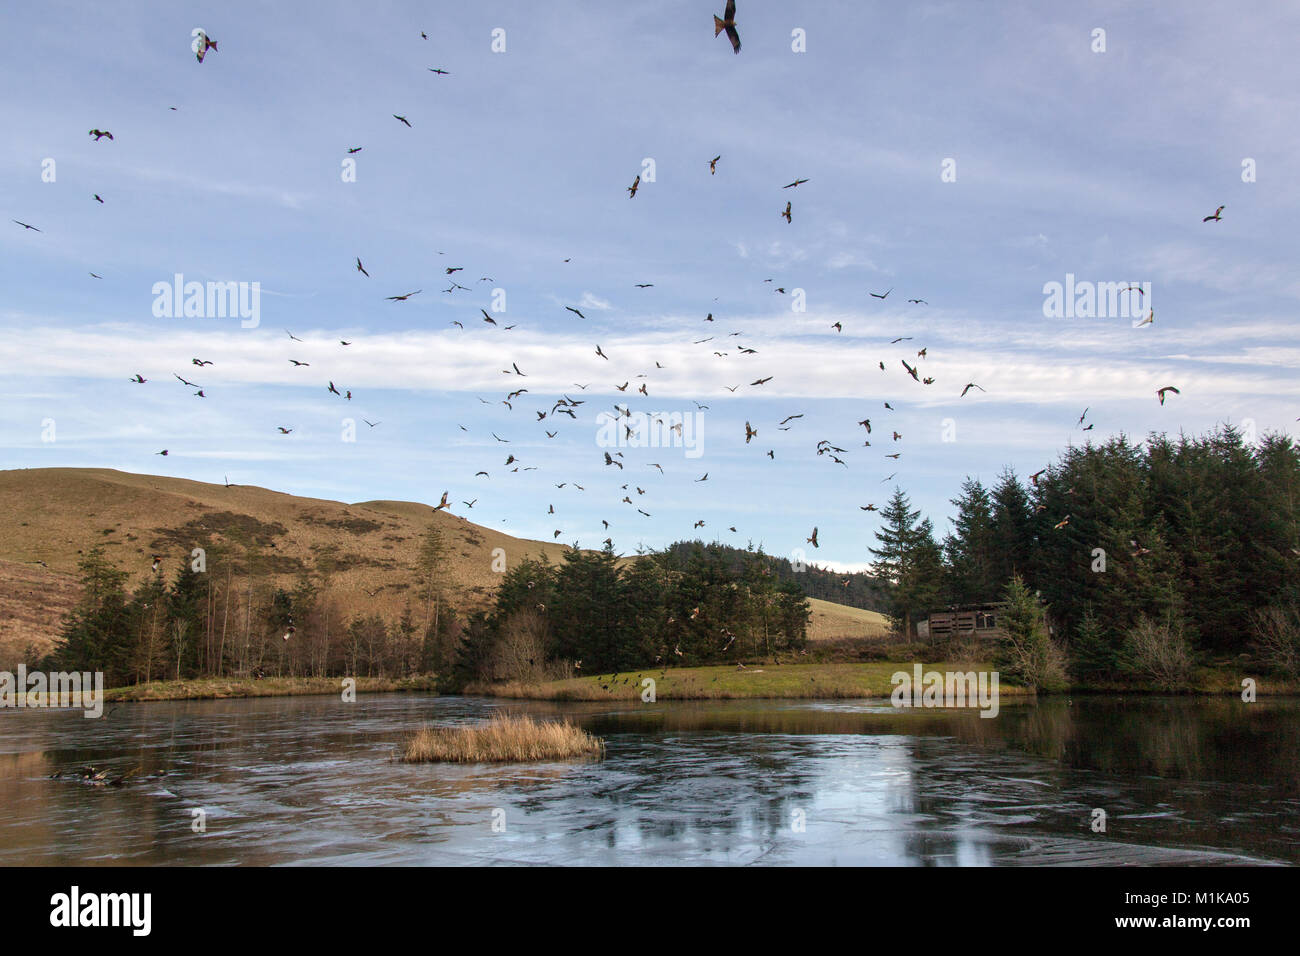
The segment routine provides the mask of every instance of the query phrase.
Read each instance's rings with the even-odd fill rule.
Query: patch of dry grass
[[[813,643],[846,638],[882,638],[887,636],[891,629],[887,617],[878,612],[834,603],[814,598],[808,598],[811,611],[808,632],[808,639]]]
[[[206,699],[224,699],[250,697],[326,695],[340,694],[343,688],[342,677],[269,677],[258,680],[247,678],[208,678],[179,681],[159,681],[105,690],[105,699],[110,702]],[[355,677],[355,690],[359,693],[398,692],[436,692],[436,678],[429,676],[404,678]]]
[[[529,762],[580,757],[600,757],[604,749],[604,742],[569,722],[538,721],[528,716],[497,715],[482,725],[458,727],[423,727],[408,740],[400,759],[408,763],[431,762]]]

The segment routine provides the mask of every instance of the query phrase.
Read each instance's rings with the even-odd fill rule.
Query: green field
[[[661,669],[655,668],[530,684],[518,683],[471,685],[465,693],[523,699],[566,700],[604,700],[637,699],[642,695],[644,677],[654,679],[656,699],[809,698],[841,698],[888,697],[893,690],[892,675],[901,670],[912,673],[911,663],[874,662],[852,663],[757,665],[740,669],[732,665]],[[985,664],[960,664],[937,662],[924,664],[925,671],[978,671],[991,669]],[[1033,693],[1000,680],[999,693],[1017,695]]]

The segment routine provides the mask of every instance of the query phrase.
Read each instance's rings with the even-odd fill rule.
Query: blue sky
[[[1070,444],[1155,431],[1201,433],[1221,422],[1296,435],[1299,383],[1295,99],[1300,9],[1291,4],[971,3],[738,3],[739,56],[710,28],[721,1],[632,4],[482,2],[436,9],[417,3],[41,4],[6,10],[0,42],[4,135],[0,153],[0,440],[4,467],[94,466],[243,484],[344,501],[452,498],[455,513],[513,534],[598,546],[608,531],[622,553],[697,535],[850,568],[865,564],[878,517],[858,510],[901,485],[944,533],[961,479],[1039,470]],[[181,272],[187,281],[260,283],[258,326],[229,317],[155,317],[153,287]],[[602,448],[596,414],[617,404],[662,415],[699,413],[700,448]],[[1145,283],[1155,322],[1136,329],[1128,315],[1045,316],[1045,284]],[[190,49],[196,26],[219,42],[200,65]],[[574,420],[550,413],[560,395],[584,401]],[[845,449],[843,467],[815,453],[820,439]],[[655,176],[630,200],[626,189],[651,159]],[[356,181],[344,182],[342,163],[355,145]],[[604,451],[623,451],[624,470],[604,465]],[[1154,391],[1168,384],[1182,389],[1161,407]],[[793,30],[805,30],[806,52],[792,51]],[[904,359],[934,384],[911,380]],[[204,387],[200,399],[173,372]]]

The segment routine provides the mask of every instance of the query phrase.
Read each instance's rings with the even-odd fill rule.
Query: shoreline
[[[467,683],[458,693],[441,696],[477,696],[516,700],[585,701],[639,700],[649,687],[642,682],[652,678],[656,700],[764,699],[797,700],[889,699],[894,689],[890,677],[900,671],[911,673],[916,662],[875,662],[757,664],[741,669],[728,665],[642,670],[552,680]],[[105,703],[299,696],[342,694],[344,677],[270,677],[259,680],[204,678],[180,681],[161,681],[104,690]],[[1203,669],[1188,688],[1168,691],[1151,685],[1111,683],[1080,683],[1052,692],[1038,692],[1000,678],[998,694],[1018,698],[1070,695],[1110,697],[1145,696],[1241,697],[1240,676],[1222,669]],[[436,675],[400,678],[356,677],[356,693],[440,693]],[[1300,696],[1300,681],[1255,677],[1258,698]],[[989,665],[939,661],[923,665],[926,672],[988,672]]]
[[[157,681],[136,685],[106,689],[103,697],[107,703],[216,699],[234,699],[256,697],[322,696],[342,694],[344,677],[269,677],[258,680],[205,678],[179,681]],[[436,677],[426,675],[399,679],[368,677],[356,677],[355,693],[436,692]]]

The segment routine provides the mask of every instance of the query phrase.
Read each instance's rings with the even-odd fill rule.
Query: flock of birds
[[[554,440],[559,434],[561,416],[577,422],[579,409],[588,401],[565,393],[552,402],[534,410],[535,417],[528,422],[545,433],[547,440]],[[646,518],[652,518],[654,513],[641,506],[649,503],[652,474],[643,471],[647,479],[633,479],[621,485],[620,506],[629,507]],[[636,428],[652,421],[660,428],[666,426],[680,436],[682,427],[653,416],[635,416],[629,405],[618,401],[611,409],[629,443],[636,435]],[[510,411],[530,393],[529,387],[516,381],[530,376],[515,360],[500,371],[511,378],[511,386],[498,401]],[[917,386],[925,388],[936,384],[936,378],[923,372],[929,349],[922,346],[915,354],[898,359],[905,374]],[[715,36],[725,32],[736,54],[742,49],[737,29],[735,0],[728,0],[722,17],[714,16]],[[814,446],[815,455],[832,464],[848,468],[848,448],[820,438]],[[774,373],[766,370],[741,376],[737,384],[724,386],[733,395],[740,388],[759,389],[773,380]],[[441,292],[451,295],[474,290],[458,281],[465,267],[457,265],[443,268],[443,277],[450,285]],[[508,450],[499,467],[514,473],[538,470],[537,466]],[[623,472],[630,464],[622,450],[604,450],[602,467]],[[335,380],[324,375],[322,387],[335,399],[350,403],[354,398],[351,388],[337,386]],[[650,379],[654,372],[666,367],[656,360],[653,369],[647,367],[634,376],[641,381],[632,392],[648,399]],[[208,53],[217,51],[217,41],[201,33],[194,43],[198,62],[202,63]],[[805,413],[799,410],[770,425],[782,432],[796,428]],[[744,444],[750,445],[768,425],[746,421],[744,427]],[[193,390],[192,394],[199,399],[207,398],[206,387],[174,372],[177,382]],[[290,348],[283,357],[295,369],[313,369],[313,365]],[[385,296],[385,300],[400,305],[425,292],[421,289]],[[487,310],[479,308],[483,323],[500,331],[514,329],[514,325],[501,325]],[[902,448],[903,435],[894,427],[886,426],[882,434],[888,435],[889,447]],[[871,418],[866,417],[855,424],[865,429],[863,447],[872,447],[873,425]],[[737,341],[735,355],[747,360],[759,354],[756,348]],[[354,270],[361,280],[370,280],[371,274],[360,256],[356,256]],[[1156,390],[1159,402],[1163,407],[1169,394],[1179,395],[1178,387],[1167,385]],[[88,133],[97,142],[115,140],[111,131],[95,128]],[[194,356],[190,358],[191,366],[201,370],[215,364],[215,359]],[[787,200],[779,215],[789,224],[793,224],[793,198]],[[635,200],[643,184],[638,174],[626,191],[629,199]],[[885,302],[894,291],[892,287],[882,292],[865,290],[871,300]],[[724,155],[719,154],[707,160],[710,176],[717,175]],[[793,191],[810,182],[809,178],[797,177],[780,189]],[[958,397],[964,398],[973,390],[986,391],[974,381],[965,383]],[[277,424],[273,426],[280,436],[290,436],[295,430],[293,424]],[[690,342],[693,348],[715,342],[717,335],[711,334]],[[640,466],[664,477],[663,463],[649,462]],[[563,305],[579,321],[587,319],[579,305]],[[592,343],[594,355],[607,362],[611,359],[599,343]],[[629,378],[620,384],[611,382],[612,388],[625,394],[635,379]],[[719,360],[729,358],[732,354],[729,347],[710,349]],[[805,542],[816,548],[820,547],[818,530],[815,526]],[[475,472],[471,480],[490,480],[492,474],[487,467]],[[1223,205],[1212,214],[1203,218],[1204,223],[1222,221]],[[450,508],[449,492],[444,491],[435,512]],[[571,484],[579,493],[586,490],[582,484],[568,481],[554,484],[558,491]],[[907,298],[908,306],[923,307],[929,304],[923,297]],[[1092,430],[1093,424],[1083,425],[1089,410],[1085,409],[1076,424],[1085,431]],[[150,381],[137,372],[128,381],[143,386]],[[768,277],[762,281],[772,285],[774,294],[789,294]],[[904,452],[896,450],[883,455],[887,459],[897,462]],[[406,116],[393,114],[393,119],[407,127],[413,126]],[[41,233],[37,226],[14,219],[23,229]],[[288,343],[304,343],[290,330],[285,328]],[[1068,513],[1054,526],[1059,529],[1067,527],[1070,519]],[[859,506],[866,513],[880,510],[875,503]],[[573,389],[584,393],[592,383],[575,383]],[[493,278],[485,274],[472,285],[495,282]],[[430,71],[440,76],[449,76],[449,71],[429,66]],[[711,311],[701,321],[708,326],[716,321]],[[895,411],[891,402],[883,402],[882,414]],[[347,146],[347,154],[360,153],[364,146]],[[654,283],[640,282],[634,286],[642,290],[653,288]],[[911,341],[912,336],[899,336],[890,345]],[[340,339],[336,349],[347,349],[352,341]],[[380,426],[382,422],[361,418],[372,429]],[[491,433],[498,443],[511,444],[511,440]],[[843,323],[836,321],[831,327],[838,333],[843,331]],[[473,508],[478,498],[461,501],[468,508]],[[705,527],[705,521],[701,519],[694,522],[693,530]],[[775,450],[769,447],[764,455],[775,461]],[[708,482],[710,475],[707,471],[694,482]],[[732,331],[725,338],[740,338],[744,332]],[[602,518],[604,529],[608,532],[613,523]],[[1143,294],[1141,287],[1131,286],[1127,291]],[[466,325],[456,319],[452,324],[465,331]],[[1039,472],[1030,478],[1035,486],[1043,472]],[[556,514],[554,504],[548,504],[547,515]],[[171,449],[163,448],[156,455],[168,456]],[[1148,324],[1155,319],[1152,311],[1142,324]],[[558,540],[564,532],[557,528],[552,537]],[[709,406],[695,401],[697,410],[705,410]],[[1146,552],[1133,541],[1135,554]],[[613,547],[612,537],[607,537],[602,544]],[[882,359],[877,366],[882,373],[887,370]],[[896,476],[895,472],[881,480],[886,483]],[[479,401],[486,405],[496,404],[480,397]],[[155,555],[153,565],[156,571],[160,559]],[[103,203],[101,196],[94,193],[93,200]],[[739,534],[734,524],[727,530]],[[468,426],[460,424],[459,429],[469,432]]]

